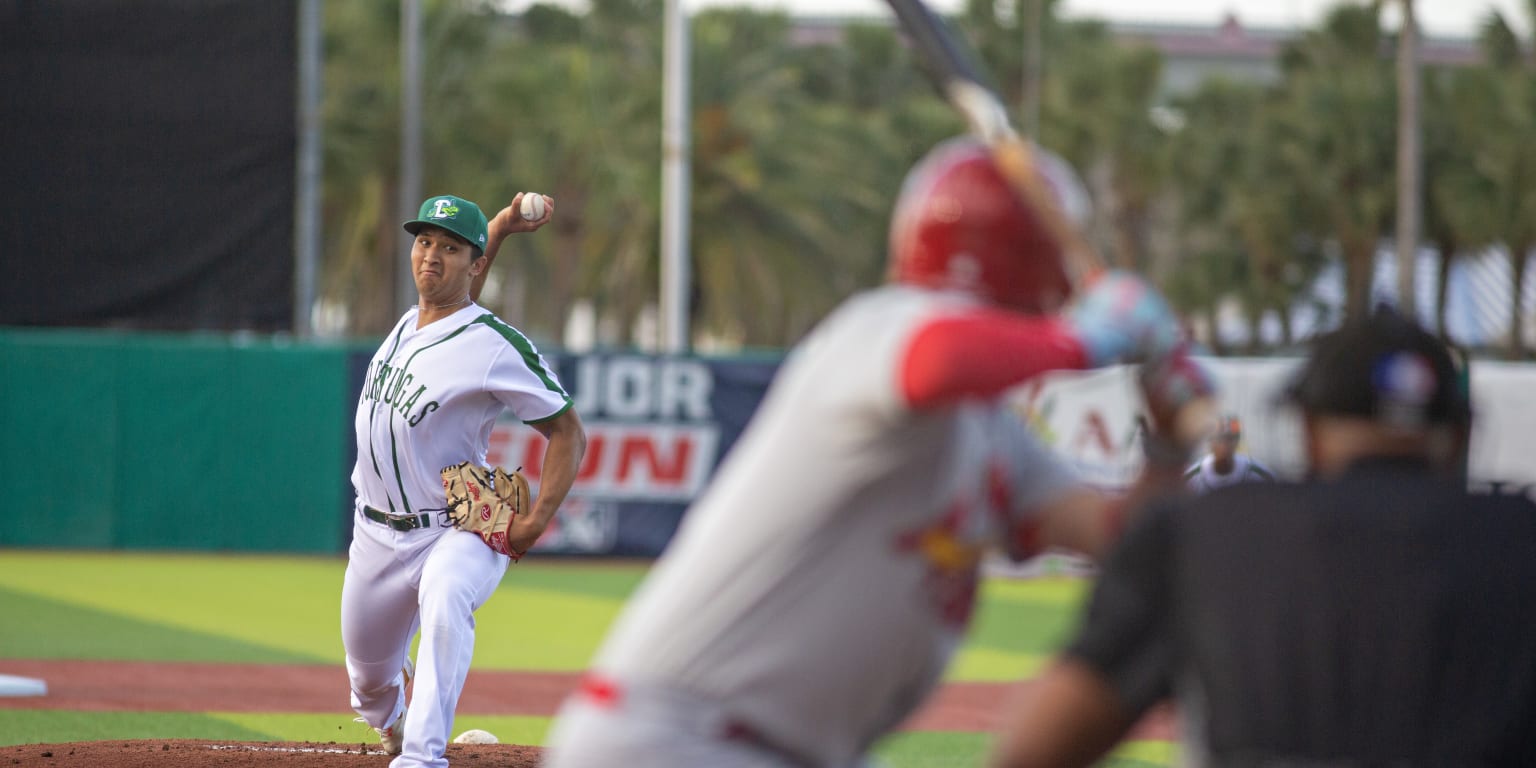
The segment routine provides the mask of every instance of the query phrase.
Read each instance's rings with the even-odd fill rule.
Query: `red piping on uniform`
[[[591,674],[582,675],[578,689],[586,698],[588,702],[599,708],[606,709],[611,709],[617,706],[623,694],[618,683],[609,679]]]
[[[915,331],[899,364],[900,389],[909,407],[919,410],[945,406],[967,398],[990,398],[1031,377],[1052,370],[1075,370],[1087,367],[1086,353],[1074,330],[1054,317],[1031,316],[997,309],[978,309],[929,321]]]

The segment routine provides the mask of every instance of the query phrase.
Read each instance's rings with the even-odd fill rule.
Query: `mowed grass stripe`
[[[86,741],[203,738],[211,740],[256,741],[274,740],[273,735],[261,729],[248,727],[213,714],[177,712],[91,712],[60,710],[7,710],[0,719],[0,745],[79,742]]]
[[[28,605],[29,622],[8,622],[5,631],[19,638],[0,646],[0,654],[14,657],[186,661],[203,660],[242,663],[341,663],[339,600],[344,561],[336,558],[316,558],[32,552],[10,550],[0,555],[0,586],[9,601]],[[645,568],[638,566],[542,567],[532,560],[509,572],[497,593],[477,615],[478,635],[496,644],[477,646],[476,663],[495,669],[577,670],[583,667]],[[90,632],[68,631],[71,620],[89,626],[131,630],[132,643],[119,643],[115,631]],[[71,652],[55,650],[47,634],[61,631]]]
[[[342,657],[338,611],[343,560],[337,558],[118,553],[72,553],[8,551],[0,555],[0,599],[18,607],[8,615],[29,617],[28,622],[7,622],[3,653],[16,657],[260,663],[339,663]],[[531,559],[509,570],[497,593],[479,613],[475,665],[488,669],[580,670],[588,663],[605,633],[647,571],[646,563],[585,563]],[[951,680],[1010,680],[1029,673],[1067,637],[1084,584],[1077,579],[988,580],[985,584],[972,631],[949,675]],[[68,631],[71,626],[97,628],[90,631]]]
[[[0,588],[0,615],[9,618],[0,623],[0,658],[174,662],[287,664],[326,663],[335,659],[318,659],[282,649],[200,631],[179,629],[162,624]]]
[[[313,662],[340,659],[339,599],[344,563],[340,558],[122,553],[44,553],[10,550],[0,554],[0,587],[71,605],[178,630],[196,632],[260,646]]]

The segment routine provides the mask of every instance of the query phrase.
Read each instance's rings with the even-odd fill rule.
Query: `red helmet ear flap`
[[[1041,313],[1055,311],[1070,297],[1071,285],[1064,262],[1063,249],[1030,206],[1007,184],[987,150],[972,138],[960,138],[940,144],[912,169],[904,183],[894,210],[890,231],[890,276],[895,282],[968,291],[992,302],[1024,311]],[[1040,169],[1063,210],[1080,222],[1087,218],[1088,197],[1070,166],[1052,154],[1037,149]]]

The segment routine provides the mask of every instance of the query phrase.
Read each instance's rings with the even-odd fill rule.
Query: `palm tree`
[[[1191,293],[1187,286],[1182,292],[1212,302],[1230,294],[1241,298],[1250,327],[1251,352],[1260,344],[1259,321],[1272,311],[1280,324],[1283,346],[1293,344],[1292,309],[1321,266],[1313,249],[1304,248],[1306,219],[1302,188],[1274,148],[1283,127],[1277,95],[1262,86],[1211,80],[1178,104],[1187,126],[1173,137],[1171,155],[1176,172],[1181,242],[1192,258],[1179,264],[1178,281],[1186,284],[1205,278],[1211,283],[1207,291]],[[1230,265],[1215,261],[1221,258],[1231,259]]]
[[[324,111],[324,212],[328,225],[322,265],[322,297],[327,303],[348,308],[347,333],[383,334],[398,316],[393,283],[398,261],[404,258],[397,193],[399,174],[399,7],[393,3],[332,3],[326,5]],[[480,186],[467,182],[462,165],[445,158],[457,150],[442,151],[456,140],[451,127],[485,111],[472,80],[478,56],[494,28],[485,23],[496,16],[465,0],[443,0],[427,3],[424,10],[424,89],[428,111],[445,118],[426,121],[425,154],[440,174],[425,181],[435,190],[451,186],[461,194],[483,200]]]
[[[1093,236],[1116,266],[1143,271],[1151,267],[1149,238],[1155,203],[1167,178],[1166,136],[1152,121],[1152,111],[1160,102],[1161,55],[1147,47],[1122,47],[1110,36],[1107,27],[1096,21],[1057,22],[1051,29],[1051,44],[1070,54],[1054,60],[1049,56],[1043,87],[1041,136],[1045,145],[1057,149],[1082,171],[1096,202],[1096,219]]]
[[[1378,5],[1339,5],[1330,12],[1320,29],[1309,31],[1282,52],[1283,90],[1286,99],[1276,149],[1296,180],[1305,184],[1301,199],[1312,203],[1318,228],[1329,233],[1342,255],[1345,274],[1346,314],[1360,317],[1369,307],[1376,252],[1394,207],[1395,122],[1394,81],[1380,26]]]
[[[540,62],[538,66],[502,71],[488,86],[504,114],[502,164],[495,171],[509,178],[525,179],[515,189],[539,189],[555,197],[558,213],[548,238],[520,239],[519,283],[502,299],[508,312],[522,311],[534,326],[558,339],[573,301],[580,296],[592,300],[600,316],[600,343],[627,344],[625,331],[656,293],[657,222],[659,213],[661,38],[660,3],[637,0],[611,0],[596,4],[585,16],[565,18],[548,9],[524,28],[514,48],[491,58]],[[547,39],[542,33],[550,25],[566,35]]]
[[[791,44],[788,17],[742,9],[698,13],[694,20],[693,253],[699,298],[697,319],[705,329],[749,345],[781,344],[795,340],[839,300],[880,280],[885,222],[898,177],[913,156],[943,132],[914,128],[905,105],[919,92],[955,131],[961,124],[925,91],[914,90],[915,76],[892,77],[910,66],[890,30],[855,26],[848,35],[856,51],[870,53],[870,62]],[[884,94],[885,103],[870,98],[867,87]]]
[[[1489,68],[1479,83],[1483,109],[1476,113],[1477,118],[1464,120],[1464,134],[1474,150],[1472,166],[1493,192],[1494,233],[1506,248],[1511,268],[1510,300],[1505,354],[1513,360],[1527,355],[1523,331],[1524,320],[1523,291],[1532,250],[1536,245],[1536,148],[1531,145],[1530,136],[1536,133],[1536,75],[1513,30],[1500,13],[1493,13],[1486,22],[1480,40]],[[1531,1],[1532,18],[1536,20],[1536,0]]]
[[[1449,338],[1446,316],[1449,278],[1454,261],[1466,254],[1480,251],[1493,244],[1495,238],[1493,218],[1495,189],[1476,171],[1474,153],[1467,133],[1476,127],[1467,123],[1470,117],[1484,115],[1491,106],[1483,102],[1490,91],[1481,84],[1488,77],[1485,67],[1462,70],[1444,69],[1427,71],[1423,81],[1425,105],[1423,131],[1425,194],[1424,220],[1426,237],[1434,246],[1438,255],[1435,309],[1435,326],[1441,335]]]

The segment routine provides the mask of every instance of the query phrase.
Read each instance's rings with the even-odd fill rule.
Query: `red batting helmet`
[[[890,278],[897,282],[926,286],[967,290],[1000,305],[1033,313],[1056,311],[1072,293],[1064,262],[1062,247],[1041,222],[1038,214],[1009,186],[985,148],[972,138],[960,138],[941,143],[913,168],[906,178],[894,210],[890,232]],[[1076,224],[1086,219],[1089,199],[1074,171],[1062,159],[1037,148],[1034,153],[1048,187],[1056,193],[1058,204]]]

